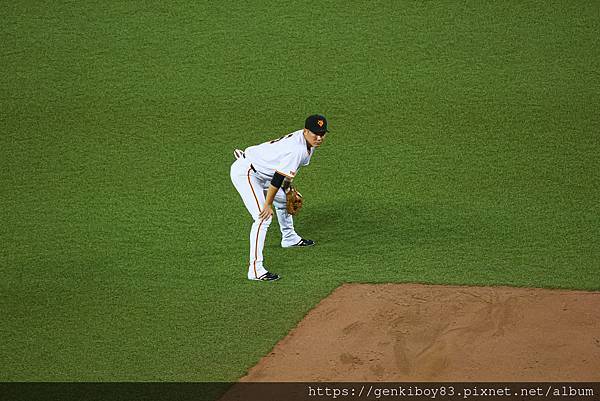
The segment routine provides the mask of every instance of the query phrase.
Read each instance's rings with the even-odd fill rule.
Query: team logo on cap
[[[319,126],[319,127],[323,127],[324,123],[324,121],[322,120],[318,120],[317,123]]]

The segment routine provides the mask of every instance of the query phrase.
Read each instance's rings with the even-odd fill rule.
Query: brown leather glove
[[[303,198],[301,194],[290,184],[289,187],[285,190],[286,194],[286,206],[287,212],[291,215],[297,215],[302,207],[303,203]]]

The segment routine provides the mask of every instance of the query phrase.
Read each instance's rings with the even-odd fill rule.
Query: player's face
[[[306,134],[305,136],[309,144],[314,147],[319,147],[323,142],[324,138],[326,134],[316,134],[311,131],[307,129],[306,130]]]

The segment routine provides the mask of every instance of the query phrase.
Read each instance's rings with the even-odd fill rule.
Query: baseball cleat
[[[308,239],[301,239],[298,243],[291,246],[289,247],[305,247],[314,246],[315,244],[316,243],[312,240]]]
[[[252,279],[250,280],[259,281],[275,281],[280,279],[281,278],[278,274],[269,272],[268,272],[257,278]]]

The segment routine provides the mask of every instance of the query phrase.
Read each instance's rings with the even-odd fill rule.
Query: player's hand
[[[259,215],[259,217],[261,220],[265,220],[271,217],[273,213],[273,211],[270,205],[265,205]]]

